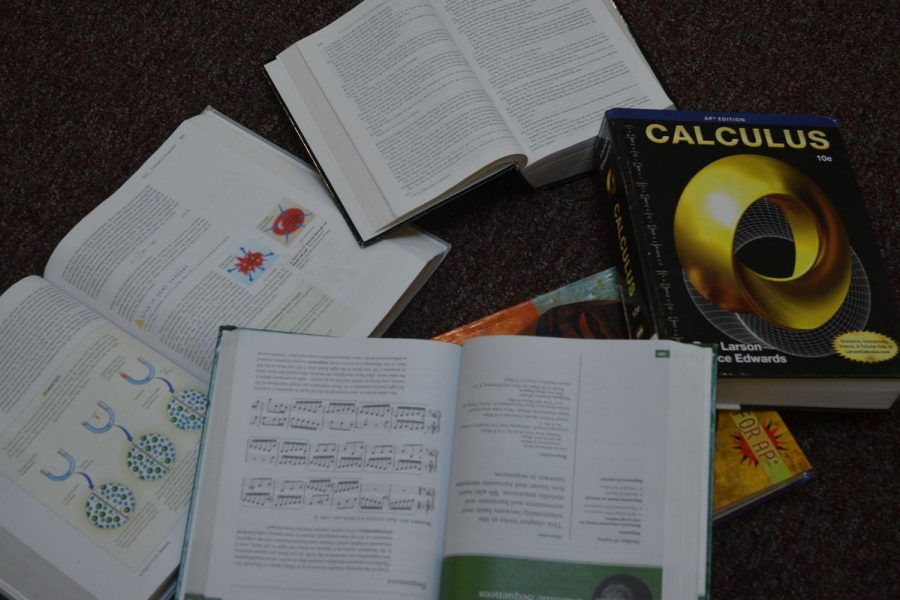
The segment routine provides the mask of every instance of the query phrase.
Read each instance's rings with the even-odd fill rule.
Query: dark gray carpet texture
[[[196,2],[6,0],[0,3],[0,291],[28,274],[40,274],[52,250],[70,228],[120,186],[183,120],[211,106],[300,157],[306,154],[266,80],[262,65],[291,43],[319,29],[353,7],[354,1],[288,2],[284,0]],[[839,119],[895,296],[900,298],[900,171],[897,152],[900,57],[900,3],[890,0],[865,2],[741,0],[726,3],[709,0],[619,0],[618,7],[675,104],[682,109],[830,115]],[[785,411],[781,414],[817,471],[815,480],[713,529],[711,596],[722,599],[831,598],[900,599],[900,407],[889,411],[873,413]],[[613,265],[614,237],[601,200],[601,184],[593,174],[537,190],[510,173],[425,216],[418,224],[453,244],[450,256],[388,331],[390,337],[426,338]]]

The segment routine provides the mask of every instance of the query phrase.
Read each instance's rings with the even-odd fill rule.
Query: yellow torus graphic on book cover
[[[736,154],[717,159],[699,170],[686,184],[678,200],[674,217],[674,243],[692,299],[709,321],[728,335],[751,342],[763,341],[787,354],[813,356],[836,354],[860,362],[880,362],[894,357],[898,347],[890,338],[863,330],[867,321],[869,288],[865,272],[852,250],[842,220],[821,188],[802,171],[774,157],[751,154]],[[743,246],[768,236],[793,242],[793,262],[778,276],[765,273],[745,264],[737,254]],[[728,317],[728,313],[741,313],[740,322]]]
[[[676,250],[688,279],[703,296],[723,309],[754,314],[783,327],[804,330],[821,326],[833,316],[844,302],[850,286],[851,264],[847,236],[840,218],[821,189],[809,177],[782,161],[768,156],[740,154],[718,159],[700,170],[687,184],[677,204],[674,220]],[[791,276],[786,277],[768,276],[744,265],[733,253],[734,240],[742,217],[759,198],[766,198],[780,209],[793,234],[795,253]]]

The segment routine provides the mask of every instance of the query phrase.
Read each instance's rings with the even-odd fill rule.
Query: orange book
[[[630,337],[623,312],[617,268],[609,268],[532,299],[512,306],[437,336],[434,340],[459,343],[473,337],[488,335],[527,335],[557,337],[612,339]]]

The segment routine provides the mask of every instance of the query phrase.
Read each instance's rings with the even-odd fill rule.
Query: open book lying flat
[[[360,243],[367,243],[484,180],[513,167],[535,187],[588,171],[592,167],[595,139],[605,110],[614,106],[664,108],[672,106],[616,10],[609,1],[577,0],[563,3],[540,0],[504,0],[487,3],[459,2],[449,0],[409,3],[398,0],[366,0],[335,22],[289,47],[265,68],[284,106]]]
[[[363,336],[380,333],[442,260],[447,245],[415,229],[401,232],[375,247],[362,250],[352,237],[312,169],[211,109],[184,122],[128,181],[71,230],[49,258],[43,277],[25,277],[0,296],[0,564],[0,595],[17,599],[146,599],[173,591],[166,583],[178,567],[218,327],[226,323],[337,335]]]
[[[329,338],[242,329],[222,331],[211,388],[211,401],[179,579],[178,598],[359,600],[363,599],[594,598],[696,599],[706,597],[709,541],[711,437],[715,359],[710,348],[665,341],[592,340],[498,336],[470,339],[462,345],[423,340]]]

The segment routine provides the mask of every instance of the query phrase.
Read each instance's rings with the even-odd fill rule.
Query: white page
[[[219,598],[304,598],[329,599],[386,598],[436,598],[444,529],[459,351],[454,345],[412,340],[346,340],[239,330],[225,332],[213,386],[213,415],[207,431],[207,453],[203,458],[181,594],[196,592]],[[228,412],[224,421],[215,408],[224,405]]]
[[[62,240],[47,265],[45,277],[202,379],[208,379],[217,327],[228,324],[341,336],[365,336],[382,327],[384,318],[416,283],[427,263],[418,245],[390,239],[370,249],[359,249],[313,171],[212,111],[187,120],[118,191],[86,217]],[[438,257],[447,247],[428,237]]]
[[[89,594],[100,598],[149,597],[174,570],[178,563],[200,437],[199,427],[184,430],[170,422],[171,391],[194,390],[202,396],[206,385],[135,340],[47,281],[33,276],[18,282],[0,297],[0,335],[5,347],[0,359],[0,506],[0,577],[20,592],[38,597],[83,598]],[[118,518],[101,527],[90,520],[88,498],[115,482],[130,491],[112,511]],[[152,448],[148,454],[136,449],[139,445]]]
[[[428,2],[396,2],[389,0],[376,0],[363,3],[333,23],[295,45],[365,165],[393,217],[397,219],[439,195],[501,157],[522,153],[508,128]],[[340,182],[332,176],[326,160],[340,168],[341,154],[330,155],[315,142],[330,135],[330,130],[317,134],[315,120],[297,123],[320,158],[342,201],[348,200]],[[374,212],[368,217],[377,228]]]
[[[698,454],[692,462],[702,465],[700,426],[685,427],[685,416],[704,415],[709,418],[710,361],[680,361],[670,342],[567,340],[547,338],[484,337],[466,342],[463,355],[448,514],[445,567],[450,582],[458,570],[479,571],[494,563],[512,573],[518,568],[541,574],[541,581],[523,585],[545,585],[544,590],[521,588],[499,576],[478,592],[527,592],[565,595],[590,593],[608,577],[635,577],[661,589],[697,589],[694,579],[678,588],[669,588],[666,573],[695,569],[699,548],[695,543],[679,550],[679,533],[692,533],[697,544],[701,516],[710,514],[701,499],[700,469],[685,467],[685,458]],[[669,513],[691,513],[680,529]],[[698,355],[709,350],[685,347],[678,350]],[[660,358],[658,350],[672,351],[673,358]],[[685,376],[673,376],[681,368]]]
[[[549,0],[501,0],[479,3],[456,0],[434,0],[434,4],[458,45],[477,74],[526,153],[531,163],[597,136],[605,110],[614,107],[664,108],[672,105],[621,20],[605,1],[579,0],[560,2]]]
[[[667,412],[660,400],[668,381],[660,371],[642,371],[640,383],[620,375],[652,351],[650,343],[600,342],[611,350],[602,355],[602,362],[590,355],[597,342],[575,343],[549,338],[510,338],[495,336],[466,341],[462,363],[453,484],[463,481],[492,482],[497,489],[504,489],[507,479],[494,476],[495,471],[525,475],[507,480],[527,482],[526,490],[544,483],[551,486],[550,491],[537,487],[560,516],[542,518],[546,525],[509,525],[479,519],[477,511],[463,513],[465,497],[477,499],[468,506],[479,507],[478,494],[461,494],[465,488],[456,487],[451,495],[451,518],[446,553],[491,553],[539,557],[561,553],[560,558],[576,559],[588,552],[599,561],[636,561],[648,565],[661,564],[661,539],[655,536],[662,523],[664,466],[652,458],[665,455]],[[597,527],[577,527],[580,520],[586,520],[587,497],[601,495],[600,490],[589,488],[591,480],[598,486],[603,478],[629,478],[642,481],[643,524],[635,533],[635,541]],[[610,458],[598,464],[598,456]]]

